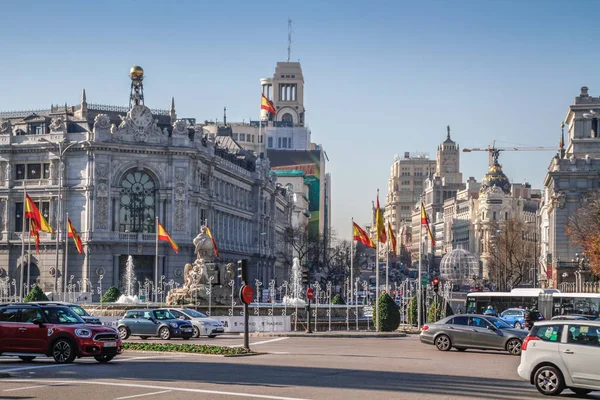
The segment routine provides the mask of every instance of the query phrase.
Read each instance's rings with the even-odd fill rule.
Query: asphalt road
[[[0,379],[0,399],[45,399],[49,400],[82,399],[88,400],[125,399],[244,399],[321,399],[325,400],[358,399],[521,399],[544,398],[527,382],[520,380],[515,371],[520,359],[504,353],[471,351],[463,352],[439,352],[432,346],[421,344],[415,335],[402,338],[251,338],[251,348],[268,354],[245,357],[226,357],[201,355],[128,352],[108,364],[100,364],[88,359],[81,359],[70,365],[58,365],[44,358],[27,363],[8,358],[0,358],[0,375],[8,373],[10,377]],[[204,338],[187,342],[207,343],[223,345],[242,345],[242,338],[237,336],[226,336],[213,339]],[[563,398],[575,397],[569,391],[565,390]]]

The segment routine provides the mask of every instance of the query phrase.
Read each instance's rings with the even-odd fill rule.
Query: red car
[[[0,305],[0,356],[17,356],[24,361],[31,361],[37,357],[53,357],[56,363],[72,363],[76,357],[94,357],[98,362],[105,363],[111,360],[122,351],[122,342],[114,328],[97,325],[88,325],[72,310],[68,307],[64,306],[29,303],[10,303]]]

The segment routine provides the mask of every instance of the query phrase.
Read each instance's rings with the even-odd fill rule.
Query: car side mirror
[[[179,320],[185,320],[187,319],[183,316],[178,317]]]
[[[36,318],[31,321],[31,322],[39,326],[39,327],[43,327],[43,322],[41,318]]]

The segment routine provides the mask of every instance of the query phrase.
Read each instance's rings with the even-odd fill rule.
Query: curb
[[[0,373],[0,379],[3,378],[10,378],[11,376],[11,374],[7,373]]]
[[[251,337],[281,337],[324,338],[396,338],[407,337],[406,333],[399,332],[379,333],[374,332],[370,333],[355,333],[343,334],[339,333],[317,332],[310,333],[300,332],[289,332],[287,333],[252,333],[248,335]]]

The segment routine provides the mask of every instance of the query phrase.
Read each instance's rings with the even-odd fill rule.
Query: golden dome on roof
[[[131,67],[130,72],[129,74],[132,80],[142,80],[144,75],[144,72],[142,67],[136,65],[136,66]]]

